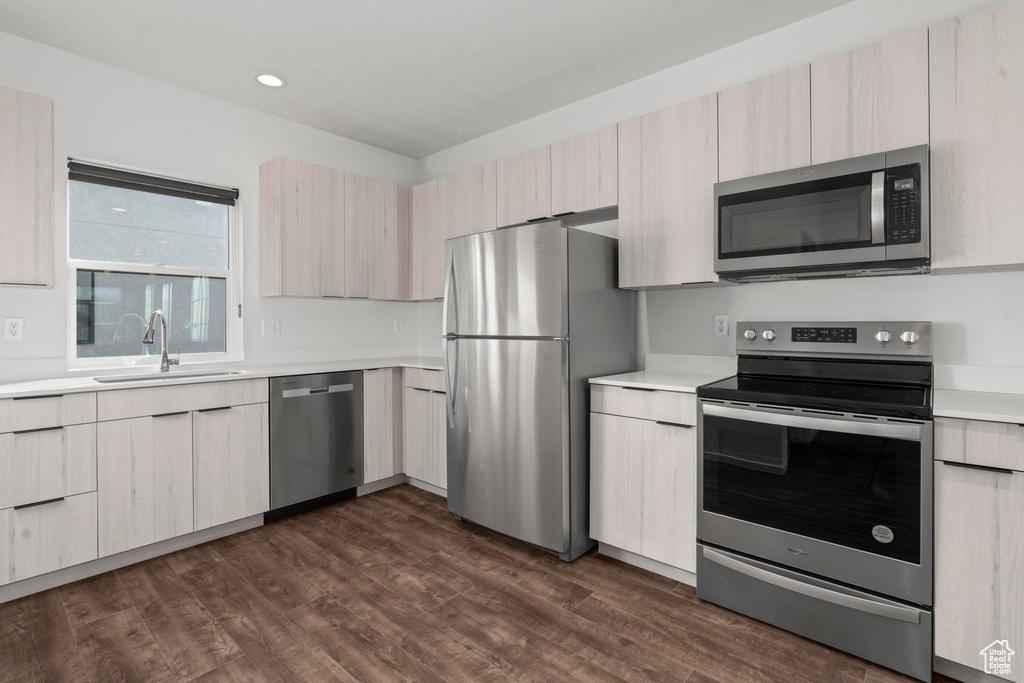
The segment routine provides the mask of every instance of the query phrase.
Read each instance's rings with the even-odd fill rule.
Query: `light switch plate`
[[[729,315],[715,315],[714,332],[714,336],[728,336],[729,326]]]
[[[394,319],[394,333],[399,335],[402,331],[403,327],[403,319]]]
[[[24,322],[23,318],[4,318],[4,341],[15,341],[23,339],[23,332]]]

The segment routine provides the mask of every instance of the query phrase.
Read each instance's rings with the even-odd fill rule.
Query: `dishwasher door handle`
[[[292,398],[323,394],[339,393],[353,391],[354,387],[350,382],[346,384],[331,385],[324,387],[305,388],[295,389],[287,389],[282,391],[282,398]]]

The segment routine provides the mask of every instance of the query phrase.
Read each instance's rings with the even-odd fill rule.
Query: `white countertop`
[[[402,356],[344,360],[258,365],[239,363],[207,366],[197,365],[176,368],[163,376],[151,368],[137,372],[141,378],[154,378],[118,383],[102,383],[94,380],[93,376],[135,374],[128,370],[108,371],[86,376],[73,376],[0,385],[0,399],[10,398],[162,386],[197,383],[216,382],[369,369],[395,367],[402,367],[443,370],[443,360],[439,358],[415,356]],[[240,371],[240,374],[166,379],[178,373]]]
[[[736,373],[718,374],[683,373],[659,371],[639,371],[629,373],[593,378],[589,380],[591,384],[597,384],[656,390],[695,393],[698,386],[718,381]]]
[[[1024,394],[947,390],[935,390],[933,398],[933,413],[935,417],[943,417],[1024,424]]]

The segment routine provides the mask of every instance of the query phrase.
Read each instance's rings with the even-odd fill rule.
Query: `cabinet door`
[[[712,94],[620,123],[618,128],[619,222],[619,287],[645,287],[714,281],[714,211],[713,188],[717,178],[718,138],[716,96]]]
[[[403,451],[405,474],[421,481],[429,481],[431,453],[434,449],[433,434],[431,428],[431,392],[428,390],[406,387],[404,391],[403,410],[404,425],[403,436]]]
[[[99,556],[103,557],[193,531],[193,493],[192,414],[187,412],[153,417],[143,417],[100,423],[97,428],[97,475]]]
[[[719,177],[723,181],[809,165],[811,161],[810,147],[810,65],[802,65],[798,67],[719,91]]]
[[[931,214],[932,268],[989,266],[1024,263],[1024,205],[1019,196],[1024,183],[1024,71],[1024,1],[1006,1],[935,25],[930,28]]]
[[[811,163],[815,164],[928,143],[928,30],[921,29],[863,47],[829,56],[811,64]]]
[[[447,437],[447,417],[446,396],[443,392],[434,391],[430,393],[430,424],[431,444],[430,455],[431,461],[427,481],[442,489],[447,489],[447,453],[446,449]]]
[[[193,412],[193,455],[194,527],[196,531],[265,512],[269,509],[269,419],[268,404],[253,404],[240,406]]]
[[[343,297],[347,295],[346,288],[347,259],[346,255],[345,196],[345,172],[323,167],[316,167],[312,173],[313,179],[308,199],[310,206],[308,212],[313,231],[318,233],[320,237],[319,253],[310,259],[309,266],[320,270],[320,289],[314,296],[329,297]]]
[[[370,234],[368,295],[370,299],[381,300],[404,300],[409,298],[409,268],[410,189],[390,183],[382,183],[383,205],[383,219]]]
[[[394,401],[393,382],[394,370],[388,369],[367,370],[363,372],[364,446],[364,483],[369,483],[395,475]]]
[[[600,541],[690,572],[695,572],[696,516],[696,430],[692,427],[593,413],[591,417],[591,535]]]
[[[0,159],[0,245],[0,284],[51,285],[53,274],[53,102],[50,98],[0,86]]]
[[[28,507],[0,510],[0,585],[28,578],[92,560],[97,559],[97,493],[90,492],[79,495],[71,496]]]
[[[440,179],[412,187],[411,206],[410,250],[411,272],[411,299],[416,300],[427,300],[443,297],[444,271],[444,249],[445,229],[443,218],[447,201],[446,192],[442,192]]]
[[[1024,636],[1024,472],[1009,473],[963,467],[937,461],[935,473],[935,655],[981,670],[984,664],[981,651],[993,641],[1004,639],[1019,650]],[[1024,669],[1015,660],[1011,680],[1024,681]]]
[[[496,229],[496,162],[491,163],[459,173],[446,179],[448,198],[447,204],[450,216],[446,226],[446,238],[460,237],[466,235]]]
[[[617,205],[618,199],[617,125],[612,125],[558,142],[551,146],[551,212],[555,216],[586,211]]]
[[[497,223],[499,227],[518,224],[551,216],[551,145],[541,147],[498,161],[496,170],[497,188]]]

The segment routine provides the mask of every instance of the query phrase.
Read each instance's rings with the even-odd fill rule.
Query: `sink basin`
[[[182,379],[237,376],[245,373],[241,370],[222,370],[216,371],[176,372],[105,376],[92,378],[99,383],[128,383],[137,382],[170,381]]]

